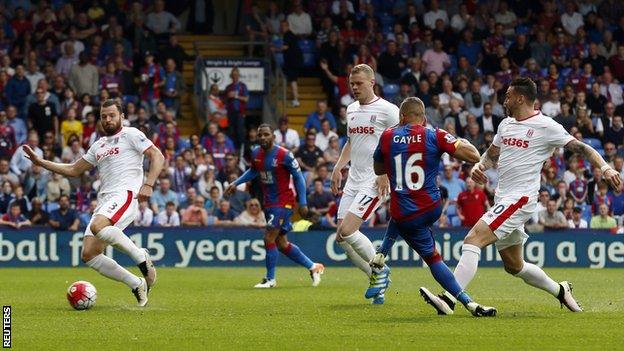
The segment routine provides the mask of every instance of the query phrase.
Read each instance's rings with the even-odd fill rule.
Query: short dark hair
[[[265,123],[263,123],[258,126],[258,130],[262,128],[268,128],[271,132],[272,134],[274,131],[273,127],[269,124]]]
[[[116,99],[107,99],[101,103],[101,108],[109,107],[111,106],[115,106],[120,114],[123,113],[123,109],[121,103]]]
[[[525,77],[521,77],[515,79],[511,82],[510,87],[514,87],[515,92],[523,96],[532,103],[536,100],[537,96],[537,88],[535,82],[529,78]]]

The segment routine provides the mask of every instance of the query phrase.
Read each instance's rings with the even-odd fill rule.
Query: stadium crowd
[[[296,93],[296,77],[304,73],[301,42],[314,41],[315,73],[320,76],[329,99],[319,102],[307,119],[303,136],[289,126],[287,117],[281,118],[275,131],[276,142],[293,151],[306,177],[312,228],[335,227],[336,199],[329,191],[330,175],[347,134],[346,105],[351,102],[347,79],[352,64],[367,63],[376,70],[377,94],[399,105],[404,97],[417,95],[426,103],[428,123],[472,142],[482,153],[490,144],[504,113],[502,105],[507,84],[517,75],[530,76],[539,86],[539,110],[561,123],[572,135],[593,145],[624,176],[624,93],[624,3],[616,0],[568,2],[554,1],[401,1],[294,1],[285,5],[269,2],[267,8],[251,5],[244,22],[248,35],[290,44],[275,47],[274,51],[284,54],[284,70]],[[29,225],[49,225],[60,230],[74,230],[87,224],[97,203],[96,195],[99,184],[97,171],[72,180],[31,165],[19,146],[26,143],[47,159],[73,163],[98,137],[98,101],[110,97],[123,99],[127,124],[143,131],[166,156],[166,164],[149,203],[142,201],[135,226],[265,226],[257,183],[240,187],[232,196],[223,196],[223,189],[246,169],[252,149],[258,145],[255,128],[244,123],[249,92],[234,68],[231,83],[224,92],[212,85],[207,104],[207,125],[201,133],[182,138],[176,123],[185,86],[181,73],[184,60],[191,59],[178,43],[176,33],[184,30],[177,17],[165,9],[165,2],[115,1],[42,1],[16,0],[0,4],[0,224],[17,228]],[[604,184],[599,169],[591,169],[586,159],[557,152],[543,168],[539,210],[531,224],[533,230],[564,228],[616,228],[624,218],[624,194]],[[491,203],[496,185],[496,170],[488,171],[489,183],[481,188],[468,179],[469,167],[447,157],[440,167],[440,185],[447,202],[438,226],[472,226]],[[388,204],[383,204],[367,224],[373,227],[388,222]],[[300,104],[295,94],[293,104]]]

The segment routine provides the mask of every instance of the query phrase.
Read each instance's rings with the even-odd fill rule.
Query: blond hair
[[[417,97],[407,97],[401,104],[400,109],[400,113],[406,116],[413,116],[411,115],[420,116],[425,116],[425,106],[422,100]]]
[[[365,74],[368,78],[373,79],[374,79],[375,75],[374,71],[369,65],[365,64],[359,64],[355,66],[354,66],[351,71],[350,73],[352,74],[361,73]]]

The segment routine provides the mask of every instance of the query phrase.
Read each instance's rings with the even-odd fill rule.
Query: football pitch
[[[0,269],[0,304],[12,306],[12,348],[19,350],[62,350],[75,349],[104,350],[239,350],[312,350],[588,350],[592,349],[609,350],[624,349],[624,269],[546,269],[554,279],[573,281],[575,295],[586,311],[577,315],[561,308],[554,298],[508,275],[500,268],[481,268],[468,290],[475,300],[499,308],[496,318],[474,318],[462,307],[458,307],[454,316],[437,316],[432,308],[424,303],[417,290],[424,285],[435,291],[440,290],[426,268],[395,268],[392,272],[392,283],[384,306],[371,306],[362,296],[368,283],[362,273],[354,268],[327,268],[320,287],[312,288],[308,274],[304,269],[278,267],[278,288],[261,290],[251,288],[263,276],[264,268],[162,268],[146,309],[135,307],[136,300],[124,285],[106,279],[87,268]],[[88,280],[96,286],[98,293],[96,306],[87,311],[74,311],[65,299],[66,288],[75,280]]]

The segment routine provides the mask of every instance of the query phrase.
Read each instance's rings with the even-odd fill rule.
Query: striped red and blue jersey
[[[455,152],[458,141],[454,136],[441,129],[434,129],[419,125],[406,124],[386,129],[383,133],[373,156],[375,163],[381,163],[389,178],[391,189],[390,212],[393,219],[399,222],[408,221],[417,217],[439,205],[441,200],[440,191],[436,182],[441,156],[446,152],[451,154]]]
[[[298,196],[300,206],[307,205],[305,182],[298,163],[291,152],[285,148],[275,145],[268,150],[258,147],[251,152],[252,159],[251,166],[240,178],[235,181],[237,185],[247,182],[259,175],[263,194],[264,194],[264,208],[276,207],[293,208],[295,203],[295,196],[290,186],[292,176],[294,181]]]

